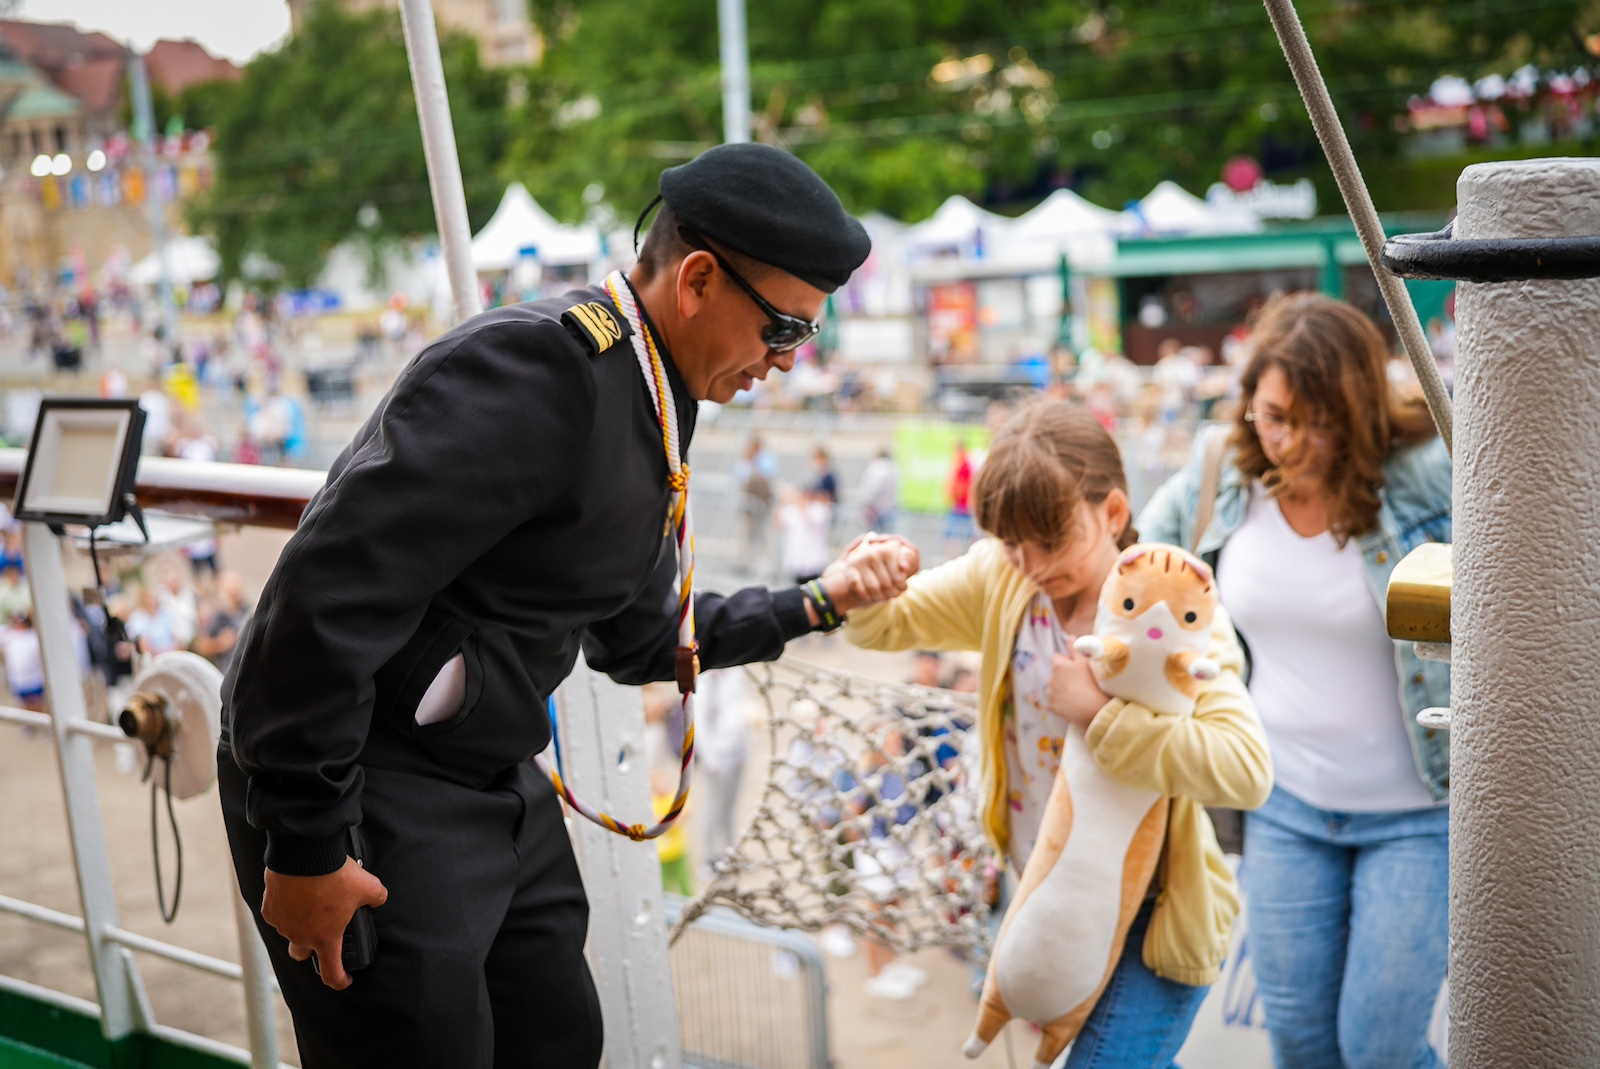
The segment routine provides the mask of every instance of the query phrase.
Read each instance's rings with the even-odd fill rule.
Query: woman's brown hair
[[[972,487],[971,502],[975,521],[982,530],[1007,542],[1032,541],[1052,549],[1073,537],[1079,503],[1101,504],[1114,488],[1127,494],[1127,483],[1118,446],[1102,425],[1087,410],[1064,400],[1041,398],[1024,403],[996,434]],[[1119,549],[1138,541],[1131,522],[1119,533]]]
[[[1292,401],[1288,421],[1302,428],[1325,422],[1334,438],[1332,463],[1326,477],[1331,532],[1340,546],[1376,528],[1383,465],[1394,448],[1426,441],[1436,432],[1421,397],[1402,394],[1388,379],[1389,349],[1373,321],[1351,305],[1320,294],[1298,293],[1273,298],[1260,312],[1249,341],[1253,348],[1241,379],[1242,397],[1231,439],[1240,470],[1276,496],[1293,484],[1296,455],[1304,446],[1303,438],[1291,445],[1287,464],[1278,467],[1268,460],[1253,426],[1245,419],[1263,375],[1275,367],[1286,377]]]

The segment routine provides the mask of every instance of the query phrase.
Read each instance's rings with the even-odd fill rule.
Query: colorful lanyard
[[[565,784],[559,771],[540,754],[535,761],[570,807],[598,825],[636,841],[652,839],[666,832],[681,814],[690,791],[694,737],[692,697],[699,668],[693,606],[694,541],[688,505],[689,468],[681,460],[677,412],[668,376],[657,343],[639,311],[633,290],[619,270],[608,275],[603,286],[632,329],[632,343],[655,409],[669,472],[668,485],[672,491],[671,524],[676,536],[679,579],[678,639],[675,667],[684,716],[684,725],[679,784],[669,810],[655,824],[625,824],[585,803]]]

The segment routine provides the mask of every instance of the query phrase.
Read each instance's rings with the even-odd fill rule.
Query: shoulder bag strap
[[[1215,433],[1207,444],[1203,462],[1201,485],[1191,531],[1189,550],[1194,553],[1198,552],[1199,545],[1212,519],[1220,483],[1221,471],[1228,443],[1228,435],[1224,433]]]

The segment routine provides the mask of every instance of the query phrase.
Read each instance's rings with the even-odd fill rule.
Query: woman
[[[1250,808],[1261,803],[1271,786],[1266,744],[1240,677],[1243,656],[1224,613],[1219,611],[1209,654],[1225,667],[1218,678],[1202,685],[1193,717],[1160,716],[1101,692],[1084,658],[1071,652],[1071,638],[1092,631],[1099,592],[1121,549],[1135,542],[1123,468],[1114,440],[1090,414],[1063,401],[1043,401],[1019,410],[997,435],[973,486],[974,517],[989,536],[947,564],[910,578],[906,593],[892,602],[851,612],[847,634],[856,645],[879,649],[980,650],[978,729],[983,770],[982,813],[987,834],[1020,872],[1035,841],[1068,728],[1082,730],[1097,760],[1111,776],[1173,798],[1157,876],[1135,920],[1110,980],[1065,1063],[1072,1069],[1168,1069],[1210,984],[1217,978],[1238,906],[1236,890],[1203,806]],[[868,543],[837,563],[900,551],[899,544]]]
[[[1276,299],[1261,312],[1242,380],[1242,405],[1233,424],[1201,438],[1189,466],[1160,489],[1139,520],[1149,537],[1190,545],[1207,452],[1222,464],[1212,519],[1197,546],[1215,564],[1220,594],[1251,655],[1251,688],[1269,740],[1278,783],[1266,805],[1246,817],[1245,865],[1251,951],[1279,1069],[1428,1069],[1443,1065],[1425,1037],[1446,965],[1448,738],[1415,723],[1419,710],[1449,704],[1448,666],[1418,661],[1410,643],[1389,640],[1382,615],[1389,572],[1407,551],[1425,541],[1450,539],[1450,463],[1421,403],[1401,398],[1387,380],[1388,349],[1374,325],[1354,307],[1323,296],[1303,294]],[[1228,435],[1226,457],[1213,447],[1217,433]]]

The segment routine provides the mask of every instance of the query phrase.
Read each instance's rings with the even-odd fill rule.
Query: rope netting
[[[685,907],[670,936],[673,941],[712,905],[726,906],[759,925],[811,931],[838,924],[904,952],[930,947],[948,947],[982,960],[989,950],[988,907],[998,875],[997,860],[978,823],[977,767],[970,738],[976,710],[972,695],[868,679],[788,659],[747,669],[766,707],[770,753],[766,778],[753,814],[736,845],[714,863],[711,883]]]

